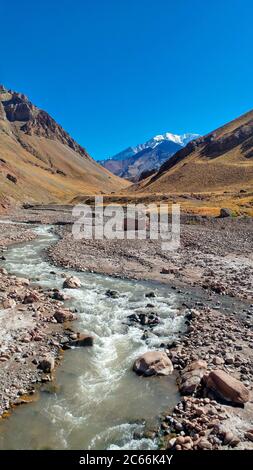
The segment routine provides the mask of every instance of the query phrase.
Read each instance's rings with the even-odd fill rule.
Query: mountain
[[[156,170],[160,167],[162,163],[183,147],[190,141],[198,136],[198,134],[190,134],[176,135],[169,133],[164,133],[166,134],[156,136],[149,140],[144,144],[140,144],[134,147],[129,147],[116,155],[106,160],[100,162],[104,167],[116,175],[130,180],[134,182],[139,180],[141,178],[148,172]]]
[[[220,191],[238,191],[253,188],[253,111],[251,111],[206,135],[188,143],[184,148],[180,150],[164,163],[157,172],[131,188],[132,191],[159,192],[163,193],[174,192],[197,192]]]
[[[115,191],[127,186],[127,182],[113,175],[93,160],[88,154],[49,114],[32,104],[25,95],[9,90],[0,84],[0,200],[4,203],[19,201],[40,202],[69,202],[79,194],[90,194]]]

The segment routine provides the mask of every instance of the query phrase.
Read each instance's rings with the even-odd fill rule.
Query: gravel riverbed
[[[74,240],[71,231],[72,218],[69,212],[59,213],[51,210],[40,213],[24,212],[13,214],[16,220],[38,221],[55,224],[55,230],[59,237],[58,242],[49,248],[47,255],[54,264],[64,267],[71,267],[78,271],[88,271],[138,280],[142,279],[164,283],[179,292],[190,290],[198,292],[199,300],[183,304],[188,329],[175,344],[164,345],[165,350],[178,374],[178,384],[183,398],[175,408],[162,417],[159,430],[148,430],[146,434],[160,439],[160,444],[163,448],[190,449],[214,449],[218,448],[251,449],[253,445],[252,395],[253,317],[253,219],[211,219],[182,224],[181,247],[175,252],[163,252],[158,241],[142,240],[137,241],[123,240],[98,241],[94,240]],[[24,326],[24,330],[34,331],[38,328],[43,331],[43,339],[22,344],[22,338],[13,334],[8,347],[14,349],[13,358],[3,357],[2,365],[12,362],[14,369],[24,363],[24,383],[28,383],[30,371],[38,375],[38,368],[31,359],[49,351],[56,357],[60,349],[60,336],[64,334],[60,324],[51,324],[52,310],[60,307],[60,302],[54,301],[38,288],[34,289],[40,300],[28,306],[24,306],[24,296],[33,292],[27,284],[23,285],[17,279],[1,273],[1,293],[18,303],[11,312],[19,317],[26,310],[28,324]],[[12,226],[14,241],[2,235],[1,245],[23,240],[20,226],[16,226],[19,239],[15,241],[15,226]],[[227,388],[237,394],[247,396],[243,403],[235,403],[228,399]],[[2,402],[6,404],[11,380],[4,385],[0,377]],[[13,385],[12,394],[18,400],[23,388],[21,379],[17,387]],[[226,392],[220,390],[216,382],[220,372]],[[31,229],[26,229],[28,238],[32,236]],[[210,385],[213,371],[215,386]],[[20,347],[22,352],[15,352],[15,347]],[[25,356],[27,347],[29,359]],[[230,377],[236,381],[230,384]],[[8,365],[8,375],[12,374]]]

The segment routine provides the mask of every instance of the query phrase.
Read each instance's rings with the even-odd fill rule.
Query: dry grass
[[[23,201],[46,203],[51,203],[55,202],[68,203],[79,193],[88,194],[98,194],[104,192],[106,193],[126,187],[130,184],[126,181],[113,175],[92,160],[81,156],[68,147],[59,142],[43,138],[26,136],[23,141],[33,149],[34,154],[24,149],[16,139],[0,130],[0,158],[4,160],[0,164],[0,199],[8,197],[9,201]],[[17,184],[10,181],[5,177],[9,173],[17,178]]]

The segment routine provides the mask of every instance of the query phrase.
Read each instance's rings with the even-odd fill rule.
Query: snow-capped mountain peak
[[[179,135],[168,132],[163,134],[159,134],[142,144],[135,146],[128,147],[116,155],[106,160],[100,162],[103,166],[115,174],[133,181],[137,181],[142,174],[151,170],[157,170],[166,160],[170,158],[190,141],[199,137],[199,134],[187,133]]]
[[[164,140],[173,142],[182,146],[184,146],[190,141],[200,136],[197,134],[186,133],[181,135],[174,134],[167,132],[167,133],[159,135],[157,135],[148,141],[147,141],[146,145],[152,148],[154,148]]]

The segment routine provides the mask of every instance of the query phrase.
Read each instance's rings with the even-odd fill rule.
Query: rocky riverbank
[[[70,213],[49,212],[45,214],[26,214],[26,220],[34,220],[39,217],[45,223],[53,223],[60,240],[48,250],[48,256],[54,264],[65,267],[71,267],[78,271],[90,271],[138,280],[142,279],[162,282],[180,292],[197,290],[200,300],[183,303],[188,330],[176,343],[162,346],[173,367],[168,367],[170,374],[174,368],[178,375],[178,384],[182,398],[173,411],[168,412],[162,419],[160,429],[155,432],[148,431],[147,435],[159,438],[161,447],[171,449],[222,449],[226,448],[253,449],[252,395],[253,313],[252,287],[253,283],[253,224],[251,219],[202,220],[198,223],[182,224],[181,248],[175,253],[161,251],[160,242],[147,240],[132,241],[128,240],[97,241],[93,240],[74,240],[71,231],[71,218]],[[22,289],[18,300],[10,294],[10,277],[3,273],[1,279],[4,283],[5,301],[15,301],[14,311],[18,313],[17,304],[20,309],[19,315],[23,314],[22,309],[26,310],[26,318],[33,322],[30,327],[30,341],[21,346],[22,352],[14,352],[21,355],[16,362],[22,358],[27,375],[31,367],[36,381],[51,379],[38,368],[40,357],[49,353],[56,358],[60,352],[66,331],[56,321],[55,312],[61,308],[61,302],[36,287],[35,292],[40,298],[38,307],[35,300],[27,307],[25,303],[25,295],[33,295],[34,289],[27,284],[19,286],[20,281],[12,277],[15,287]],[[34,340],[32,332],[37,328],[45,334],[39,341]],[[24,211],[15,217],[20,220],[24,219]],[[17,401],[22,390],[21,385],[16,392]],[[4,364],[13,359],[3,357]],[[11,337],[9,347],[14,343]],[[43,348],[37,351],[37,344]],[[35,385],[29,392],[34,393]],[[28,345],[35,344],[35,349]]]
[[[56,245],[50,248],[49,255],[53,262],[59,265],[71,267],[77,270],[83,270],[139,280],[143,279],[156,281],[177,286],[201,287],[211,293],[216,293],[242,299],[252,300],[253,294],[253,256],[252,252],[253,240],[253,219],[229,220],[215,219],[197,224],[182,224],[181,229],[181,247],[175,252],[167,252],[162,250],[160,241],[150,240],[74,240],[71,231],[71,225],[60,226],[55,229],[61,238]]]
[[[253,449],[253,424],[252,420],[253,412],[252,392],[253,376],[252,360],[253,352],[253,334],[252,327],[253,305],[240,317],[233,311],[227,314],[204,306],[190,309],[187,314],[189,325],[187,332],[176,345],[168,345],[168,355],[179,374],[178,383],[182,398],[173,411],[162,419],[161,426],[158,435],[163,448],[174,448],[178,450],[197,449],[222,449],[226,448],[247,449]]]
[[[39,384],[52,380],[55,367],[62,352],[63,346],[77,336],[69,329],[70,323],[62,323],[62,319],[70,321],[76,318],[68,309],[64,308],[57,290],[44,291],[41,287],[32,285],[29,279],[21,278],[8,274],[6,270],[0,267],[0,417],[7,415],[13,406],[33,400]],[[25,226],[0,224],[1,240],[1,245],[3,249],[14,243],[29,241],[37,236]],[[1,258],[4,258],[4,250]]]

